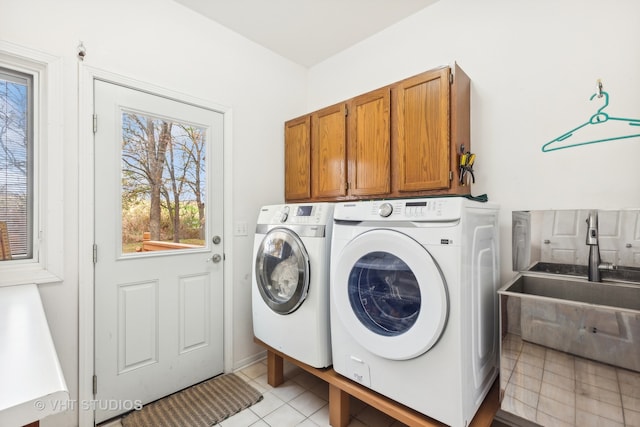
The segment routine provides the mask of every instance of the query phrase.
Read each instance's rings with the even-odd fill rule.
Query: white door
[[[102,421],[221,373],[223,369],[223,165],[223,114],[218,112],[114,84],[96,80],[94,84],[97,129],[95,135],[95,326],[96,422]]]

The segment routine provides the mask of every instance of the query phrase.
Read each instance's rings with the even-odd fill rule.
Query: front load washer
[[[331,352],[329,310],[329,262],[331,234],[333,222],[333,203],[308,203],[264,206],[260,209],[255,233],[253,257],[254,261],[252,292],[253,327],[255,337],[275,349],[297,360],[317,368],[323,368],[331,365]]]
[[[429,198],[339,203],[335,206],[330,268],[331,328],[334,371],[443,423],[458,427],[468,425],[494,382],[498,371],[498,319],[497,288],[499,283],[498,208],[494,205],[472,201],[464,197]]]

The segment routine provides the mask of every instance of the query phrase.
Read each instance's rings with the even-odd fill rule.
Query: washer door
[[[290,230],[283,228],[274,228],[266,234],[257,250],[255,265],[256,280],[258,289],[265,303],[275,312],[283,315],[294,312],[304,301],[308,293],[310,279],[309,256],[300,238]]]
[[[448,314],[448,298],[445,280],[436,262],[427,250],[415,240],[400,232],[383,229],[376,229],[361,234],[348,243],[338,257],[331,282],[331,299],[342,323],[355,341],[374,354],[388,359],[405,360],[419,356],[436,344],[444,329]]]

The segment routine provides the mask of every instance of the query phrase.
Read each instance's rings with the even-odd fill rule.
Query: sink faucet
[[[586,243],[589,247],[588,270],[588,281],[598,282],[602,281],[600,271],[604,269],[611,270],[615,269],[614,265],[610,263],[601,263],[598,239],[598,215],[596,210],[591,210],[587,219],[587,230]]]

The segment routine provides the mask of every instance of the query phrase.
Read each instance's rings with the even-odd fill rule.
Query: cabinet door
[[[310,166],[310,137],[311,125],[310,116],[305,116],[291,120],[285,123],[285,201],[310,199],[311,195]]]
[[[384,195],[390,193],[390,88],[386,87],[354,98],[349,103],[348,116],[348,160],[349,194],[355,196]]]
[[[311,141],[312,153],[311,159],[312,197],[316,198],[341,197],[346,195],[346,104],[340,103],[313,113],[311,117],[312,129],[312,137]]]
[[[396,157],[394,164],[396,169],[395,186],[397,191],[404,192],[444,189],[450,186],[450,155],[449,110],[449,68],[443,68],[421,74],[398,83],[394,88],[394,117],[396,121],[394,128],[394,145]]]

